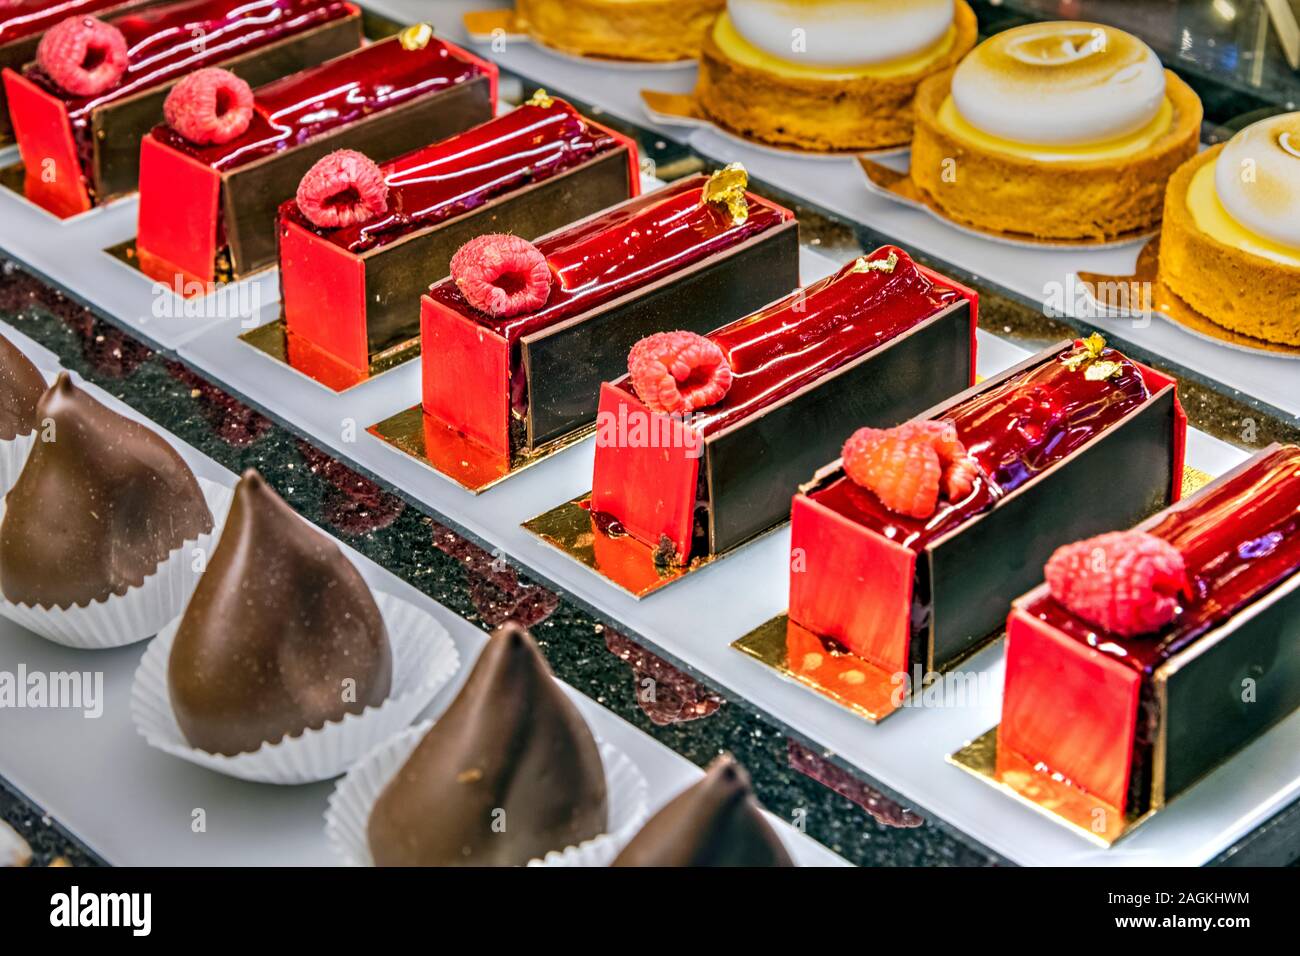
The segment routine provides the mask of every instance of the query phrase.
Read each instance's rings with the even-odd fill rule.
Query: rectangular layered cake
[[[890,431],[865,429],[851,437],[840,460],[822,470],[794,499],[790,547],[801,559],[791,567],[790,621],[838,644],[890,674],[926,675],[950,667],[997,633],[1012,598],[1034,584],[1051,549],[1065,541],[1139,520],[1176,499],[1180,488],[1186,422],[1171,380],[1126,358],[1096,337],[1056,346]]]
[[[21,70],[5,69],[4,83],[26,173],[25,190],[29,199],[63,218],[136,189],[142,139],[162,118],[162,105],[170,88],[186,75],[206,66],[223,66],[256,87],[359,47],[361,40],[359,9],[343,0],[186,0],[110,18],[109,26],[126,42],[125,68],[118,79],[96,93],[81,95],[63,88],[35,62]]]
[[[144,139],[141,150],[140,206],[136,248],[142,270],[160,281],[209,282],[242,277],[277,261],[277,207],[294,196],[303,177],[324,155],[339,149],[355,150],[378,163],[491,118],[496,100],[497,68],[418,27],[405,33],[374,43],[253,90],[252,119],[244,132],[228,142],[197,144],[169,125],[156,126]]]
[[[471,305],[453,277],[434,285],[423,299],[421,327],[422,405],[426,418],[459,432],[492,454],[508,460],[535,451],[592,423],[602,381],[618,376],[634,343],[648,334],[682,326],[702,331],[782,296],[798,284],[798,228],[790,211],[745,191],[744,171],[732,167],[712,176],[691,177],[622,204],[540,239],[535,246],[545,264],[547,286],[539,306],[499,319]]]
[[[540,94],[524,106],[467,131],[406,154],[380,166],[388,190],[385,210],[368,220],[331,228],[316,225],[289,199],[279,211],[281,289],[290,350],[304,345],[318,349],[354,370],[364,373],[375,356],[419,334],[420,299],[432,276],[447,275],[455,251],[480,233],[510,233],[530,240],[639,194],[639,162],[635,143],[584,117],[566,102]]]
[[[797,484],[836,451],[848,432],[862,421],[888,423],[904,418],[971,384],[974,372],[977,299],[974,293],[919,266],[902,250],[887,246],[846,265],[836,274],[707,335],[728,369],[730,384],[721,400],[680,413],[666,412],[657,395],[639,394],[634,374],[602,386],[591,507],[602,527],[618,529],[656,550],[656,562],[683,567],[695,557],[719,554],[785,521]]]
[[[8,0],[0,5],[0,68],[18,70],[34,59],[38,42],[46,30],[68,17],[76,15],[109,16],[130,8],[149,5],[149,0]],[[0,146],[12,142],[13,130],[2,85],[0,85]]]
[[[1049,563],[1049,581],[1015,602],[1008,623],[1006,687],[998,738],[999,772],[1018,767],[1027,775],[1046,774],[1065,780],[1132,817],[1161,806],[1300,705],[1300,447],[1274,445],[1183,502],[1122,535],[1106,535],[1081,543],[1077,557],[1064,550]]]

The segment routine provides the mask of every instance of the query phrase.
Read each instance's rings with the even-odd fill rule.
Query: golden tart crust
[[[891,77],[829,78],[799,77],[780,74],[736,62],[725,55],[709,31],[704,38],[696,96],[697,108],[716,124],[743,137],[774,145],[828,152],[883,149],[907,145],[913,133],[912,101],[922,80],[951,68],[976,45],[978,29],[975,13],[964,0],[957,0],[955,10],[956,35],[952,48],[926,69]]]
[[[622,60],[669,62],[697,57],[706,31],[725,6],[725,0],[516,0],[516,17],[521,27],[543,44],[568,53]]]
[[[1049,240],[1106,240],[1154,228],[1161,220],[1165,185],[1178,167],[1197,152],[1203,108],[1194,90],[1168,70],[1166,93],[1174,108],[1171,128],[1144,149],[1124,157],[1081,161],[1040,161],[987,148],[956,135],[940,124],[937,116],[951,89],[952,71],[925,80],[916,97],[916,127],[911,156],[911,180],[951,219],[986,230]]]
[[[1182,165],[1168,182],[1159,257],[1159,279],[1186,303],[1220,326],[1258,339],[1291,345],[1300,345],[1300,268],[1256,255],[1221,241],[1199,229],[1185,199],[1192,179],[1203,166],[1213,163],[1224,147],[1223,143],[1203,152]]]

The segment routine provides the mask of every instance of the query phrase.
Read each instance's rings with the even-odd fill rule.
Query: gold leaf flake
[[[711,175],[703,190],[702,204],[714,203],[726,207],[735,225],[740,225],[746,222],[749,214],[746,190],[748,183],[748,173],[741,163],[733,163]]]
[[[413,51],[424,49],[434,37],[434,31],[432,26],[426,23],[419,23],[408,27],[401,31],[399,35],[399,41],[404,50]]]
[[[886,259],[878,260],[872,260],[865,256],[859,257],[850,270],[852,274],[873,272],[892,273],[897,266],[899,259],[897,252],[891,251]]]
[[[1100,357],[1106,347],[1105,339],[1098,333],[1094,333],[1085,339],[1079,340],[1076,344],[1077,351],[1062,360],[1064,365],[1071,371],[1076,371],[1086,364],[1094,361]],[[1112,372],[1103,377],[1109,377]]]
[[[1119,376],[1124,368],[1119,363],[1111,361],[1098,361],[1090,365],[1085,372],[1085,378],[1090,381],[1103,381],[1109,378]]]

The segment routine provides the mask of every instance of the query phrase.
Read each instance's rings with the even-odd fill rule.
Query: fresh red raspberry
[[[224,144],[243,134],[252,121],[254,101],[252,90],[248,83],[227,70],[213,67],[198,70],[182,79],[168,94],[163,109],[165,121],[180,135],[197,145]]]
[[[1045,576],[1054,599],[1087,622],[1114,634],[1132,636],[1158,631],[1172,621],[1178,613],[1178,597],[1189,592],[1185,562],[1179,551],[1170,542],[1145,532],[1126,531],[1109,533],[1061,547],[1050,558],[1045,568]]]
[[[128,67],[128,48],[125,38],[117,28],[95,17],[75,16],[63,20],[44,34],[37,47],[36,61],[41,70],[61,89],[76,96],[92,96],[105,91],[118,83]]]
[[[297,189],[296,202],[303,215],[316,226],[329,229],[362,224],[386,212],[389,187],[378,165],[360,152],[344,149],[330,153],[317,162],[303,177]]]
[[[901,429],[886,430],[863,428],[854,433],[844,445],[842,455],[845,472],[853,482],[875,493],[885,507],[894,512],[918,518],[930,517],[937,508],[942,470],[937,452],[926,438],[905,426]]]
[[[495,318],[506,318],[534,311],[546,303],[550,294],[552,275],[545,257],[533,244],[517,236],[502,234],[488,234],[470,241],[460,248],[450,261],[450,273],[458,288],[471,306]]]
[[[931,517],[938,506],[940,491],[948,501],[959,501],[971,493],[981,472],[977,463],[969,457],[953,423],[942,420],[910,421],[890,430],[864,428],[854,433],[845,444],[842,452],[846,474],[857,484],[874,492],[889,510],[919,518]]]
[[[632,384],[640,400],[653,411],[668,414],[685,413],[717,403],[728,394],[734,374],[720,346],[703,336],[687,331],[673,331],[652,335],[637,342],[629,353],[628,366]]]
[[[974,490],[975,484],[981,473],[978,464],[972,459],[968,457],[961,457],[948,466],[943,475],[943,493],[946,499],[954,502],[963,500]]]

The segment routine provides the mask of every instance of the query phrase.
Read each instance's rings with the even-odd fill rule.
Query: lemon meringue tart
[[[1181,166],[1168,183],[1159,256],[1159,277],[1167,288],[1208,319],[1227,329],[1270,342],[1300,347],[1300,111],[1261,120],[1237,133],[1230,141],[1207,150]]]
[[[731,0],[705,37],[695,98],[698,111],[718,125],[744,137],[773,145],[828,152],[882,149],[907,145],[912,133],[912,102],[921,81],[949,69],[974,47],[977,36],[976,16],[964,0],[915,0],[906,4],[882,0]]]
[[[1203,112],[1199,98],[1181,79],[1163,68],[1156,54],[1138,38],[1111,27],[1085,22],[1049,22],[1013,28],[982,42],[951,72],[925,80],[918,91],[910,176],[914,184],[949,218],[984,230],[1056,241],[1104,241],[1151,230],[1161,219],[1165,185],[1176,169],[1196,153]]]
[[[723,8],[725,0],[517,0],[515,12],[517,26],[544,45],[575,55],[634,61],[665,62],[692,59],[698,56],[702,41],[709,26]]]

